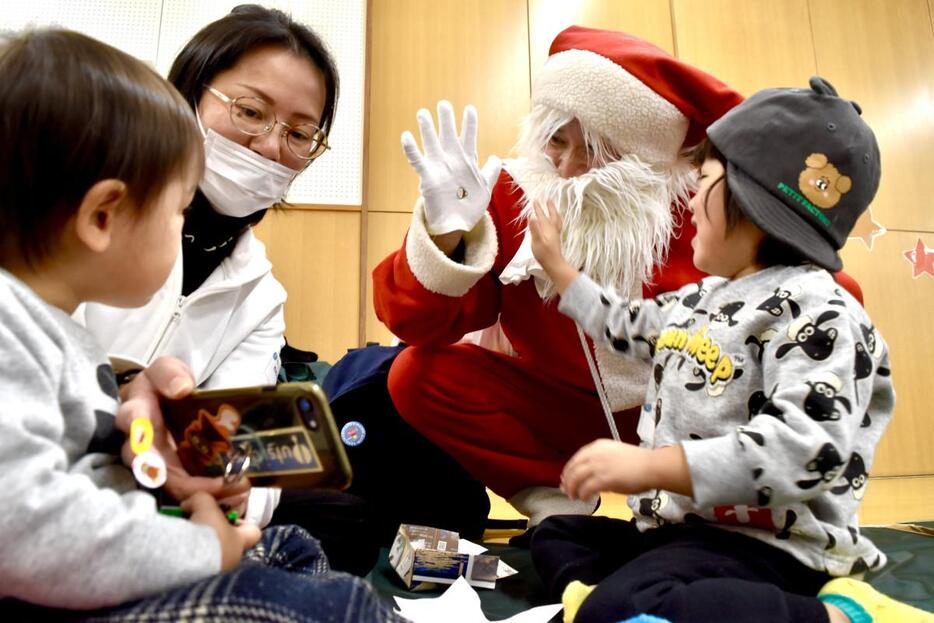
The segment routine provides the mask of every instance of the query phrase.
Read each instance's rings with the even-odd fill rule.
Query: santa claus
[[[694,231],[681,211],[696,182],[688,151],[703,139],[704,129],[743,98],[722,82],[640,39],[618,32],[572,27],[558,34],[533,86],[531,111],[523,123],[516,159],[500,163],[493,158],[480,170],[476,156],[476,113],[468,106],[458,138],[451,106],[443,101],[438,108],[440,134],[436,134],[430,112],[418,111],[423,153],[408,132],[402,136],[405,153],[421,178],[421,192],[404,245],[374,268],[374,302],[378,318],[409,347],[400,353],[389,372],[389,390],[400,415],[495,492],[506,498],[535,524],[552,513],[592,513],[596,501],[570,501],[557,488],[561,467],[578,448],[598,437],[616,436],[636,442],[635,428],[651,370],[595,348],[571,320],[557,311],[554,288],[533,258],[526,225],[534,203],[552,204],[563,217],[562,250],[568,260],[600,283],[631,295],[651,297],[702,277],[692,265],[690,241]]]

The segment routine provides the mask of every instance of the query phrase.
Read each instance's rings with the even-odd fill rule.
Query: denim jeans
[[[84,612],[67,612],[42,608],[6,600],[0,606],[0,613],[6,621],[12,607],[13,620],[44,620],[119,623],[182,623],[235,621],[245,623],[393,623],[405,621],[362,578],[339,572],[332,572],[317,540],[296,525],[266,528],[259,543],[244,554],[243,561],[231,572],[213,576],[184,587],[106,609]]]

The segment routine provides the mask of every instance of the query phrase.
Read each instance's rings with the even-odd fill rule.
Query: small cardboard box
[[[462,575],[470,585],[483,588],[495,588],[499,560],[498,556],[479,554],[458,553],[458,533],[431,527],[401,524],[389,554],[389,562],[408,588],[417,590],[422,582],[453,584]]]

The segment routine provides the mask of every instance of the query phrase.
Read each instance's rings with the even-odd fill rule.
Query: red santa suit
[[[390,371],[389,390],[400,415],[422,434],[450,454],[493,491],[507,498],[529,486],[557,486],[561,469],[569,457],[584,444],[611,433],[575,323],[557,311],[557,299],[544,300],[532,279],[507,284],[499,279],[520,248],[525,232],[523,191],[507,164],[493,190],[487,212],[472,230],[464,234],[463,258],[450,259],[433,243],[426,228],[422,199],[417,203],[403,248],[386,257],[373,271],[376,316],[399,338],[412,346],[399,354]],[[615,153],[632,153],[669,164],[678,159],[683,145],[699,142],[706,126],[742,99],[720,82],[643,41],[618,33],[573,27],[561,33],[552,45],[550,58],[533,90],[533,104],[563,110],[581,121],[581,125],[609,138]],[[594,350],[588,339],[586,348],[593,354],[622,439],[636,443],[635,426],[651,370]],[[690,241],[695,233],[687,218],[676,217],[664,264],[657,266],[640,294],[647,296],[678,288],[703,276],[693,267]],[[458,343],[464,335],[498,323],[513,352],[505,354],[470,343]],[[579,89],[581,72],[590,74],[596,89]]]

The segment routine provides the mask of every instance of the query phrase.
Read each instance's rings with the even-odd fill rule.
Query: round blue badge
[[[349,421],[342,427],[340,435],[342,440],[346,446],[353,447],[360,445],[364,440],[366,436],[366,431],[363,425],[356,421]]]

